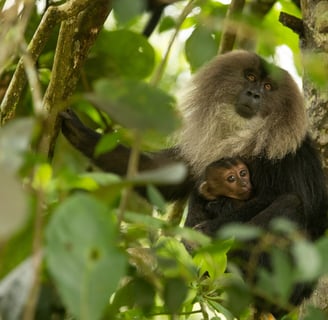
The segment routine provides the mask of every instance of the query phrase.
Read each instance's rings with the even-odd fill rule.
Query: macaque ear
[[[198,189],[200,194],[205,198],[209,200],[214,200],[216,198],[209,190],[209,186],[207,182],[205,181],[203,182],[202,182]]]

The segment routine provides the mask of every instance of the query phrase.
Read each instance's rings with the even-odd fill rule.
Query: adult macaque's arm
[[[102,135],[84,125],[72,110],[68,110],[61,113],[62,121],[62,131],[67,140],[78,150],[92,161],[96,166],[105,171],[114,173],[123,176],[126,174],[130,155],[130,149],[119,144],[115,149],[95,157],[94,150]],[[175,149],[167,149],[162,151],[154,153],[141,153],[139,163],[139,171],[154,170],[181,161]],[[174,200],[186,197],[189,192],[193,184],[191,174],[188,172],[187,176],[181,183],[173,185],[159,185],[158,188],[167,200]],[[143,193],[142,187],[140,190]]]

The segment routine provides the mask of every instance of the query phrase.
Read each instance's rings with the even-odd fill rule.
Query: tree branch
[[[281,12],[279,16],[279,21],[285,26],[289,28],[296,33],[301,37],[305,36],[304,35],[304,30],[303,21],[300,19],[287,13],[283,12]]]
[[[50,37],[55,26],[62,21],[76,15],[90,4],[90,0],[72,0],[60,6],[50,6],[44,15],[27,49],[27,53],[33,62],[35,63],[39,57],[45,45]],[[0,108],[0,124],[3,124],[14,116],[16,108],[18,104],[26,84],[26,76],[24,68],[23,57],[19,61],[14,74],[3,99]]]
[[[228,10],[221,39],[219,50],[219,54],[221,54],[232,50],[236,39],[237,32],[237,28],[233,26],[231,22],[237,15],[241,13],[245,4],[245,0],[232,0]]]
[[[110,11],[111,6],[108,0],[100,0],[96,2],[92,0],[84,1],[85,7],[79,7],[83,10],[63,21],[60,29],[53,67],[52,76],[43,101],[43,107],[48,113],[48,117],[44,120],[42,136],[39,146],[39,151],[52,159],[55,142],[59,131],[60,125],[58,114],[66,107],[67,101],[74,91],[79,78],[81,69],[89,51],[100,31]]]

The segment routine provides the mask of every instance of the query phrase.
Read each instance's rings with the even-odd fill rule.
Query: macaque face
[[[200,193],[208,200],[213,200],[221,196],[241,200],[246,200],[250,198],[252,190],[249,171],[246,165],[242,162],[238,162],[237,164],[232,166],[228,168],[221,166],[214,167],[210,169],[208,175],[207,180],[202,183],[199,189]]]

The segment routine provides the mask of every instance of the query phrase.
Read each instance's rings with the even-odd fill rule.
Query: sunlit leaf
[[[193,259],[195,263],[198,267],[200,271],[200,274],[205,274],[203,273],[208,272],[210,276],[213,280],[219,277],[226,271],[227,263],[227,255],[226,255],[232,244],[232,240],[227,240],[223,241],[221,240],[214,243],[196,252],[196,253]]]
[[[187,228],[183,228],[177,227],[178,228],[174,228],[173,231],[176,235],[181,236],[184,240],[188,242],[192,242],[196,244],[198,244],[202,246],[207,246],[211,243],[211,239],[207,236],[200,232],[192,229]]]
[[[216,56],[218,51],[218,42],[213,35],[211,31],[204,27],[200,26],[195,29],[187,41],[185,49],[186,51],[186,55],[187,59],[191,66],[191,68],[194,72],[196,70],[206,62],[207,62]]]
[[[90,196],[85,194],[76,194],[65,201],[56,209],[46,231],[46,259],[49,270],[54,279],[61,297],[72,314],[79,319],[100,319],[109,298],[116,289],[121,278],[125,274],[126,264],[126,259],[122,252],[117,248],[117,234],[115,222],[107,207]]]
[[[111,132],[113,133],[109,133],[102,136],[100,140],[97,144],[95,150],[94,156],[97,157],[102,154],[108,152],[112,150],[118,145],[120,137],[120,134],[117,132]]]
[[[185,279],[194,280],[197,275],[197,267],[193,261],[191,256],[187,251],[184,245],[178,240],[174,238],[168,237],[161,237],[156,245],[156,253],[158,257],[159,268],[163,274],[167,277],[179,277],[181,276]]]
[[[174,28],[176,25],[176,23],[173,17],[167,16],[165,16],[161,21],[159,27],[159,32],[163,32]]]
[[[52,175],[52,169],[50,165],[46,163],[41,165],[40,165],[36,168],[33,181],[33,187],[37,189],[43,190],[45,191],[48,187],[51,181]]]
[[[102,77],[112,77],[110,78],[126,77],[136,79],[142,79],[150,75],[155,65],[155,53],[153,48],[149,43],[146,38],[139,34],[128,30],[122,30],[110,31],[103,30],[100,34],[94,46],[91,51],[86,64],[86,69],[87,73],[91,79],[98,79]]]

